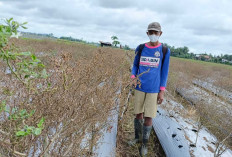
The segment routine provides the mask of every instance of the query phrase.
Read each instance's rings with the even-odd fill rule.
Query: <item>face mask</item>
[[[159,38],[159,36],[155,35],[148,35],[149,38],[151,42],[157,42]]]

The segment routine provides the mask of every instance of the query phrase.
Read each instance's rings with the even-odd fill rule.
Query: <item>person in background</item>
[[[148,25],[147,32],[146,32],[150,40],[149,42],[140,45],[136,48],[135,53],[136,54],[134,59],[131,78],[134,86],[135,86],[134,113],[136,116],[134,120],[135,138],[129,142],[130,146],[140,142],[142,143],[140,150],[141,156],[146,156],[148,152],[147,145],[152,127],[152,118],[156,118],[157,108],[157,101],[160,105],[164,98],[164,94],[168,76],[170,55],[170,49],[162,45],[159,41],[159,39],[162,34],[161,27],[158,22],[153,22]]]

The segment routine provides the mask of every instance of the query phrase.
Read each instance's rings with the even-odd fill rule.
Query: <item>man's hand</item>
[[[134,89],[137,85],[137,78],[133,75],[131,77],[130,84]]]
[[[158,104],[161,104],[163,102],[164,96],[164,90],[161,90],[158,94],[157,100]]]
[[[133,78],[133,80],[132,78],[130,84],[134,89],[137,85],[137,78]]]

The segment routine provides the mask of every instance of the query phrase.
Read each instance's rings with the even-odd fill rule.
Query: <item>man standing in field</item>
[[[162,34],[161,27],[158,22],[154,22],[149,24],[147,30],[147,34],[150,40],[151,41],[146,43],[138,46],[135,51],[136,54],[133,65],[131,78],[135,86],[134,113],[136,114],[136,118],[134,119],[135,139],[129,142],[130,145],[134,145],[139,142],[143,142],[140,151],[141,156],[145,156],[148,152],[147,145],[152,127],[152,118],[156,118],[157,108],[157,101],[160,105],[162,102],[164,97],[164,93],[167,81],[168,75],[169,66],[170,50],[159,42],[159,38]]]

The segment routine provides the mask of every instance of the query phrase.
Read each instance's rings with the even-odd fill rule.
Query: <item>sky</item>
[[[8,18],[12,17],[19,22],[23,22],[28,21],[27,25],[28,29],[23,31],[38,33],[53,33],[55,37],[66,36],[71,36],[74,38],[82,39],[91,42],[100,42],[98,41],[112,42],[111,36],[117,36],[122,45],[128,45],[132,48],[136,48],[139,44],[150,41],[146,32],[148,24],[155,21],[160,23],[162,28],[163,33],[159,40],[160,42],[168,44],[175,47],[180,47],[187,46],[191,52],[198,54],[201,53],[210,53],[214,55],[227,54],[232,55],[232,1],[230,0],[154,0],[117,0],[113,1],[107,0],[0,0],[0,19]]]

